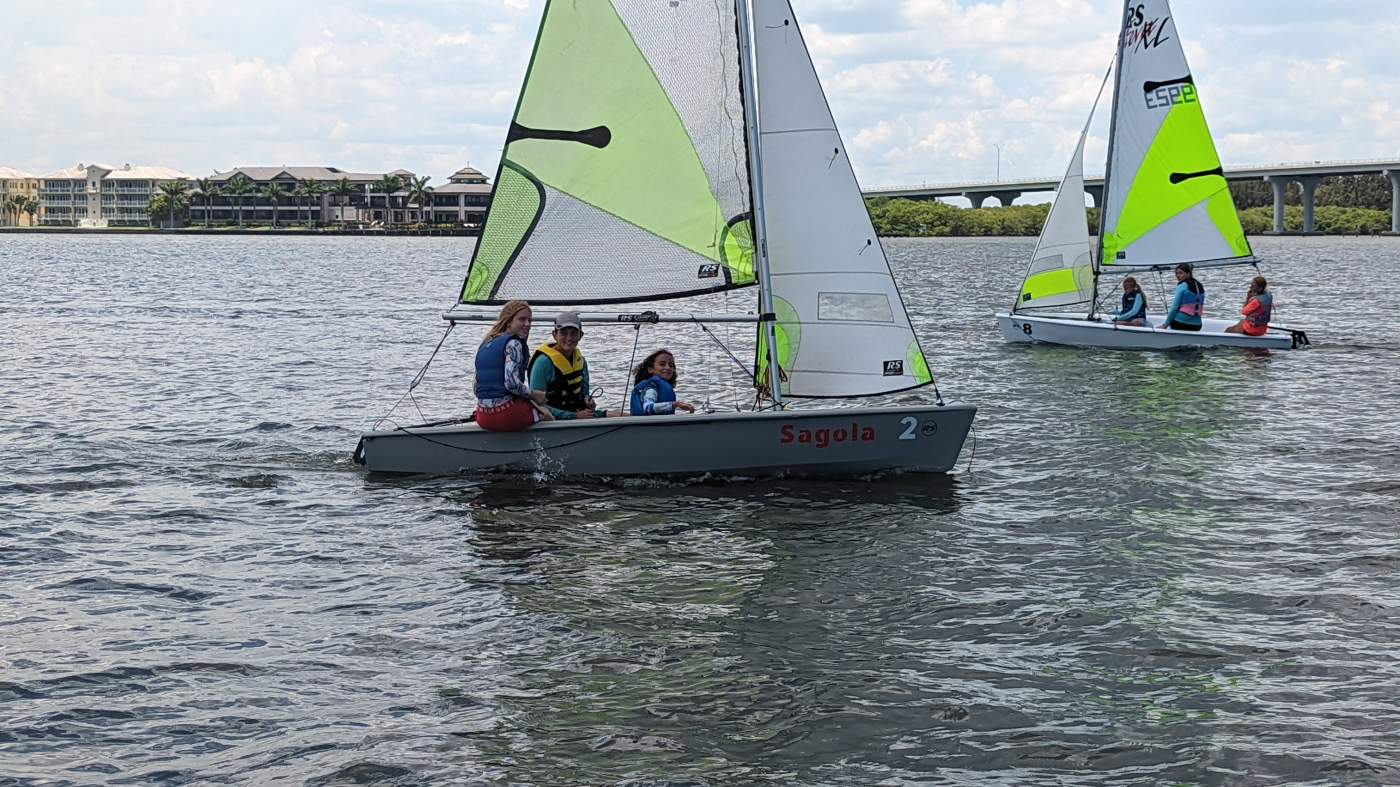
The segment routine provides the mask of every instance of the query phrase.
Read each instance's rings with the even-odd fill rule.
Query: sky
[[[493,177],[544,0],[121,0],[0,0],[0,164],[39,174],[81,163],[164,165],[198,176],[243,165],[328,165],[351,171],[381,172],[401,168],[431,176],[436,184],[467,163]],[[1015,177],[1056,177],[1063,171],[1112,53],[1121,0],[793,0],[793,5],[864,188]],[[1395,0],[1174,0],[1173,11],[1222,160],[1226,165],[1400,157],[1400,3]],[[1106,146],[1106,124],[1098,123],[1086,149],[1086,171],[1100,174]]]

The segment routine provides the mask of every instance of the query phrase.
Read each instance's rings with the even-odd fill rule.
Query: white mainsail
[[[1199,95],[1185,57],[1168,0],[1129,0],[1125,5],[1117,56],[1119,65],[1104,198],[1100,266],[1133,268],[1170,265],[1181,262],[1232,262],[1252,256],[1203,113]]]
[[[779,362],[786,377],[780,389],[784,395],[799,397],[844,397],[887,393],[931,383],[929,368],[911,326],[887,260],[872,225],[847,154],[791,8],[787,0],[759,0],[754,3],[754,45],[758,84],[757,97],[768,255],[777,324]],[[758,366],[760,380],[769,377],[761,345]]]

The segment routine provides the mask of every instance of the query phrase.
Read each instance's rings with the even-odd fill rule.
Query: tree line
[[[1050,203],[974,209],[961,208],[935,201],[881,198],[873,198],[866,201],[877,234],[890,237],[999,236],[1038,236],[1050,209]],[[1391,187],[1387,177],[1365,176],[1326,178],[1315,193],[1315,231],[1326,234],[1378,234],[1391,229]],[[1230,183],[1242,225],[1247,234],[1263,234],[1273,231],[1273,194],[1271,184],[1260,182]],[[1285,231],[1301,232],[1303,227],[1302,193],[1297,184],[1291,184],[1285,194]],[[1098,208],[1086,208],[1090,233],[1098,233],[1099,213]]]
[[[305,211],[305,227],[321,226],[314,216],[322,197],[328,194],[334,198],[334,206],[342,208],[349,204],[350,197],[361,192],[362,187],[343,177],[332,185],[310,180],[300,181],[290,190],[278,183],[256,184],[241,172],[221,183],[204,177],[194,182],[193,188],[184,181],[163,182],[150,200],[147,212],[152,226],[163,219],[163,226],[174,227],[187,221],[190,206],[202,203],[204,209],[204,227],[211,226],[209,207],[214,199],[223,196],[233,199],[236,227],[244,227],[244,197],[265,198],[272,206],[272,228],[279,227],[279,206],[288,199],[296,200],[298,222]],[[421,221],[424,212],[430,210],[433,190],[428,184],[429,176],[402,178],[396,175],[386,175],[371,186],[371,190],[385,195],[385,226],[392,224],[392,194],[406,190],[408,202],[417,204]]]

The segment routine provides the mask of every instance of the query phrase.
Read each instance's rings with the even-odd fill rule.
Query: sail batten
[[[1104,270],[1120,265],[1139,267],[1252,256],[1250,246],[1241,226],[1201,104],[1201,96],[1188,66],[1168,0],[1136,0],[1127,5],[1119,38],[1118,67],[1103,214],[1100,265]]]

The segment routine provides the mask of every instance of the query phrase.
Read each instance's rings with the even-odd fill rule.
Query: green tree
[[[27,199],[20,195],[13,195],[0,202],[0,211],[8,222],[10,214],[14,215],[14,224],[18,226],[20,214]]]
[[[410,203],[416,203],[419,207],[419,222],[424,223],[431,223],[433,190],[428,184],[431,177],[425,176],[410,178],[408,185],[408,198]]]
[[[211,178],[201,178],[196,181],[197,193],[201,196],[205,209],[204,213],[205,223],[206,230],[210,226],[211,203],[213,198],[219,195],[220,191],[219,185]]]
[[[310,205],[315,205],[319,216],[319,205],[321,196],[326,193],[327,187],[319,181],[307,180],[299,183],[295,193],[300,199],[305,200],[308,205],[306,225],[309,229],[312,225],[312,212]]]
[[[271,202],[272,208],[273,229],[278,228],[278,209],[280,201],[289,195],[288,191],[279,184],[274,182],[268,184],[261,189],[261,195]]]
[[[32,226],[35,222],[35,217],[39,210],[40,204],[38,198],[33,197],[26,198],[22,209],[24,213],[28,214]]]
[[[254,192],[254,184],[244,173],[239,172],[225,182],[223,189],[225,194],[235,197],[237,201],[236,210],[238,228],[243,228],[243,197]]]
[[[160,195],[165,197],[165,212],[169,219],[169,227],[173,228],[178,215],[187,211],[189,204],[188,184],[181,180],[173,180],[161,183],[158,189]]]
[[[149,199],[147,208],[148,226],[154,229],[157,225],[157,218],[168,210],[169,199],[164,193],[157,192]]]
[[[339,198],[339,212],[342,225],[345,223],[344,216],[344,209],[348,202],[348,198],[357,191],[357,187],[346,178],[342,177],[335,184],[331,191]]]
[[[374,189],[385,194],[385,219],[384,223],[386,227],[392,226],[392,195],[403,188],[403,180],[396,175],[385,175],[375,184]]]

